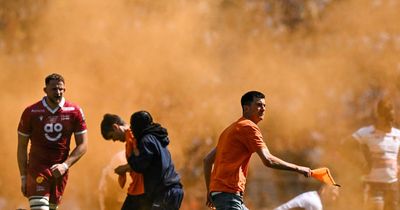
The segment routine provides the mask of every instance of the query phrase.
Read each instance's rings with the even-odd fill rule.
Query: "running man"
[[[58,74],[52,74],[46,77],[44,91],[46,95],[43,99],[25,109],[21,117],[18,128],[18,144],[17,157],[21,181],[21,190],[23,195],[28,198],[31,209],[49,210],[55,210],[60,202],[67,182],[69,168],[79,160],[87,151],[87,129],[82,109],[64,99],[65,87],[64,78]],[[73,133],[76,145],[70,154],[70,141]],[[29,158],[27,151],[29,141],[30,145]]]
[[[251,91],[243,95],[241,99],[242,113],[242,117],[225,129],[220,136],[217,146],[208,154],[204,160],[204,173],[207,191],[207,201],[206,205],[209,207],[214,207],[218,210],[229,209],[242,210],[246,210],[243,200],[243,194],[245,190],[245,186],[249,163],[252,154],[256,152],[265,166],[276,169],[294,171],[309,177],[311,173],[310,168],[301,166],[286,162],[272,155],[265,144],[260,130],[257,125],[260,121],[264,119],[265,111],[265,96],[261,92]]]

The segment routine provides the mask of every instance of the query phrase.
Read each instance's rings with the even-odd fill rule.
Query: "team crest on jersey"
[[[40,184],[44,181],[44,177],[40,176],[39,175],[36,179],[36,183]]]
[[[53,123],[53,124],[57,122],[58,116],[51,116],[47,118],[49,122],[49,123]]]
[[[42,121],[43,120],[43,116],[39,116],[40,121]]]

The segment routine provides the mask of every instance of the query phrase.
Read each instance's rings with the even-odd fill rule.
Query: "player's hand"
[[[121,165],[119,166],[114,169],[114,172],[119,175],[123,175],[130,170],[130,169],[129,165],[125,164],[123,165]]]
[[[215,209],[215,207],[211,200],[211,196],[209,192],[207,192],[206,198],[207,198],[206,202],[206,206],[212,209]]]
[[[298,165],[297,171],[302,174],[306,177],[310,177],[311,175],[311,169],[307,167],[299,166]]]
[[[58,178],[64,175],[68,169],[68,166],[67,165],[62,163],[63,164],[54,164],[50,169],[52,173],[52,175],[56,178]]]
[[[21,176],[21,191],[24,196],[27,197],[27,191],[26,193],[27,185],[27,180],[26,182],[27,177],[25,176]]]

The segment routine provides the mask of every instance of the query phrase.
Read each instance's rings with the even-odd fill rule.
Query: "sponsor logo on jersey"
[[[44,126],[45,138],[50,141],[56,141],[60,139],[62,135],[63,125],[60,123],[46,123]],[[57,135],[55,137],[53,133],[57,133]],[[50,135],[51,134],[53,135]]]
[[[68,120],[66,121],[70,120],[70,115],[61,115],[61,121],[63,121]]]
[[[74,111],[75,109],[75,107],[62,107],[62,110],[65,111]]]
[[[46,111],[43,109],[32,109],[31,112],[34,113],[43,113]]]
[[[36,179],[36,183],[40,184],[44,181],[44,177],[40,176],[39,175]]]

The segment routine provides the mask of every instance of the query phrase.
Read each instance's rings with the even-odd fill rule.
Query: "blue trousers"
[[[215,195],[211,196],[212,201],[216,209],[217,210],[248,210],[246,206],[244,205],[243,198],[241,195],[239,195],[232,193],[227,193],[223,192]]]
[[[184,192],[181,186],[176,186],[169,189],[163,193],[159,195],[154,199],[151,210],[179,210],[180,207],[183,199],[184,193]]]

